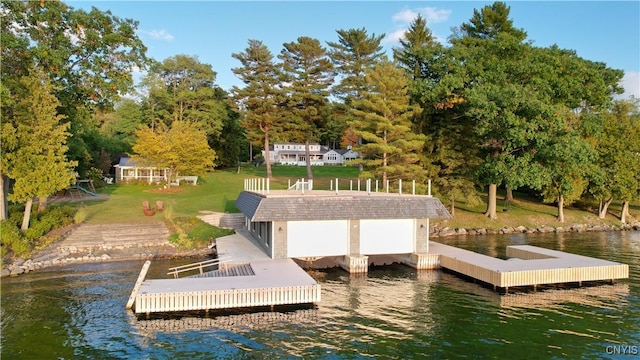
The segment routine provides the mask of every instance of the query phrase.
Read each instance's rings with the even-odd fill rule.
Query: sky
[[[365,28],[369,34],[386,34],[382,44],[389,57],[412,20],[420,13],[427,21],[427,26],[438,40],[445,45],[452,29],[471,19],[474,9],[480,10],[484,5],[491,5],[493,1],[229,1],[65,1],[69,6],[88,10],[93,6],[103,11],[109,10],[113,15],[138,21],[138,35],[148,48],[147,55],[159,61],[180,54],[196,56],[201,63],[209,64],[217,74],[216,84],[226,90],[242,84],[231,70],[241,65],[231,54],[245,51],[249,39],[261,40],[276,57],[282,49],[282,43],[295,41],[300,35],[319,39],[326,46],[327,41],[338,42],[337,29]],[[574,50],[581,58],[605,63],[608,67],[623,70],[625,74],[621,85],[626,89],[621,98],[628,98],[631,94],[640,99],[640,0],[630,1],[505,1],[511,10],[510,17],[516,27],[526,31],[528,40],[537,46],[546,47],[557,44],[560,48]]]

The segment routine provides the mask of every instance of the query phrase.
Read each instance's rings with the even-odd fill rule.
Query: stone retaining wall
[[[492,229],[478,228],[470,229],[460,228],[452,229],[447,227],[440,229],[436,227],[431,227],[430,238],[463,235],[484,235],[507,234],[523,233],[527,234],[540,233],[584,232],[595,231],[640,231],[640,222],[636,222],[631,224],[626,224],[618,226],[614,225],[608,225],[604,224],[594,225],[574,224],[567,227],[561,227],[541,226],[534,228],[521,226],[515,227],[506,227],[498,229]]]

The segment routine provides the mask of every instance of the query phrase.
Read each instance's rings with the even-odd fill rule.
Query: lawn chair
[[[155,214],[155,210],[151,207],[150,206],[148,201],[143,201],[143,211],[146,216],[152,216]]]
[[[156,200],[156,206],[157,212],[162,212],[164,209],[164,205],[162,201],[158,200],[157,202]]]

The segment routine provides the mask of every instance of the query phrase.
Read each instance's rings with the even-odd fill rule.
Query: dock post
[[[399,179],[399,195],[402,195],[402,179]]]
[[[145,278],[151,263],[151,261],[147,260],[144,264],[142,268],[138,278],[135,284],[129,299],[126,305],[126,309],[129,310],[133,308],[134,302],[141,285]]]
[[[415,195],[415,180],[416,179],[412,180],[412,194]]]

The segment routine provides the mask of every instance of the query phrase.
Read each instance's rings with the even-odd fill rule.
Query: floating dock
[[[136,294],[133,308],[136,314],[145,314],[165,312],[242,308],[298,304],[311,304],[319,302],[321,297],[320,285],[290,259],[258,261],[247,264],[239,264],[245,271],[249,266],[253,275],[244,274],[231,276],[207,277],[198,276],[173,279],[149,279],[142,282]]]
[[[491,285],[496,289],[523,286],[532,286],[567,283],[579,283],[593,281],[612,281],[629,277],[629,265],[527,245],[516,245],[507,247],[506,254],[509,260],[504,260],[443,244],[430,242],[430,253],[439,255],[439,267],[444,268]]]
[[[237,233],[217,240],[218,256],[235,260],[219,265],[217,270],[203,272],[187,277],[172,279],[145,279],[149,264],[145,263],[126,307],[138,314],[224,309],[251,308],[284,305],[315,304],[321,301],[321,289],[319,284],[291,259],[271,259],[250,240],[250,235],[241,230]],[[629,265],[527,245],[508,246],[506,253],[509,261],[430,241],[429,253],[413,254],[409,258],[419,258],[409,261],[415,266],[434,269],[443,268],[485,283],[493,287],[507,290],[511,287],[535,286],[552,284],[612,281],[629,277]]]

